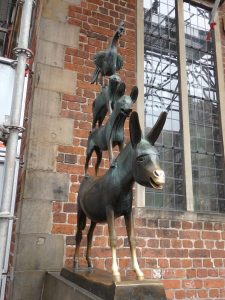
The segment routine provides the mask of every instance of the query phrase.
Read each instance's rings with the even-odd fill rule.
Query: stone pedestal
[[[141,281],[133,280],[126,280],[116,283],[112,282],[112,274],[102,270],[96,269],[80,269],[75,271],[71,269],[62,268],[60,276],[69,281],[75,284],[81,288],[89,293],[93,294],[93,299],[99,298],[109,300],[166,300],[165,290],[163,286],[160,282],[153,280],[145,280]]]

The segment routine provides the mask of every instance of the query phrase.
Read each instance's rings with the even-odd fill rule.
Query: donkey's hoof
[[[113,275],[113,281],[116,282],[120,282],[121,280],[121,278],[120,274],[116,274],[118,275]]]
[[[75,269],[73,270],[78,270],[79,268],[79,263],[78,262],[74,262],[73,268]]]
[[[138,278],[136,279],[140,280],[144,280],[144,275],[140,275],[136,277]]]
[[[88,267],[89,269],[93,269],[93,265],[91,261],[88,262]]]

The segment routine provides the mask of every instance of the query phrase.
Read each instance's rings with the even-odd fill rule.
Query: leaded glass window
[[[178,0],[144,0],[144,95],[145,127],[147,131],[152,127],[161,111],[165,109],[170,108],[166,124],[157,144],[161,157],[161,165],[166,174],[166,183],[164,191],[155,191],[151,189],[146,189],[146,205],[158,208],[181,210],[185,210],[187,206],[185,202],[184,165],[183,140],[185,144],[185,138],[182,133],[183,124],[182,123],[181,108],[182,94],[180,90],[179,68],[179,59],[178,38],[180,31],[177,24],[178,12],[177,6]],[[186,60],[180,62],[185,66],[187,75],[188,112],[184,112],[189,114],[189,121],[190,143],[192,179],[186,178],[186,180],[192,180],[193,186],[193,206],[196,211],[202,211],[225,212],[224,187],[224,165],[222,136],[220,128],[220,114],[216,79],[214,43],[213,36],[208,38],[210,14],[209,10],[193,5],[193,2],[183,2],[183,32],[186,50]]]
[[[193,5],[189,3],[184,3],[185,42],[186,48],[187,63],[186,68],[187,72],[189,107],[189,112],[192,160],[192,167],[194,203],[195,210],[206,211],[214,211],[225,212],[224,187],[224,164],[222,138],[219,119],[219,104],[217,94],[215,66],[215,52],[213,42],[213,38],[207,38],[207,34],[210,30],[209,22],[210,14],[207,10]]]

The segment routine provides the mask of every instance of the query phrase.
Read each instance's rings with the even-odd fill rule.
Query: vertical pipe
[[[31,18],[32,12],[33,0],[25,0],[23,3],[23,7],[21,19],[20,32],[18,47],[16,52],[18,57],[13,91],[13,95],[10,118],[10,128],[9,126],[10,134],[7,143],[3,189],[2,197],[0,205],[0,211],[2,215],[10,215],[12,210],[14,212],[15,201],[12,196],[14,181],[14,176],[16,167],[18,139],[20,131],[20,123],[22,107],[24,85],[26,64],[27,57],[29,52],[28,47]],[[7,245],[11,240],[11,233],[9,236],[8,232],[10,228],[10,219],[7,217],[0,219],[0,277],[5,272],[4,268],[7,268],[8,262],[8,254],[5,250],[9,251]],[[1,295],[4,295],[4,291],[1,291]]]

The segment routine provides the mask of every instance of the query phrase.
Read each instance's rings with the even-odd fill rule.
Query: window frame
[[[184,112],[189,111],[188,104],[187,76],[186,71],[186,64],[182,62],[186,60],[186,54],[184,25],[184,14],[183,1],[175,0],[177,17],[177,31],[179,43],[178,42],[179,64],[179,84],[181,107],[180,112],[182,133],[183,151],[183,156],[184,166],[183,170],[184,178],[184,197],[186,201],[186,210],[182,213],[190,212],[194,212],[194,201],[192,177],[191,148],[190,139],[189,114]],[[144,130],[144,108],[143,110],[144,102],[144,62],[144,17],[143,0],[137,1],[137,84],[139,88],[139,97],[140,101],[137,101],[136,107],[139,117],[142,130]],[[218,98],[222,139],[223,143],[223,154],[225,158],[225,149],[224,145],[225,139],[225,118],[221,118],[224,113],[225,115],[225,103],[221,100],[224,96],[224,75],[222,49],[220,31],[220,24],[218,20],[218,12],[215,16],[215,21],[218,25],[214,28],[215,42],[215,61]],[[136,183],[136,206],[139,208],[145,208],[147,213],[149,211],[145,205],[145,188]],[[208,3],[204,3],[197,1],[192,1],[192,3],[211,10],[213,5]],[[200,212],[200,214],[209,215],[213,214],[216,215],[224,215],[223,213],[207,212]],[[171,210],[174,213],[179,212],[175,210]],[[150,208],[156,211],[159,209]],[[165,209],[161,211],[165,213]]]

